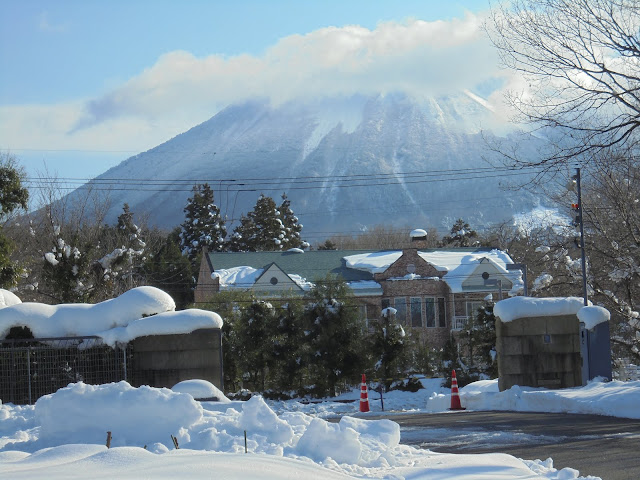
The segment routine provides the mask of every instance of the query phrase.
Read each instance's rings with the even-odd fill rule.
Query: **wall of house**
[[[204,303],[211,299],[212,296],[219,291],[219,279],[212,279],[211,276],[213,270],[209,261],[209,257],[205,251],[202,256],[196,287],[194,291],[194,300],[196,304]]]
[[[303,291],[297,284],[293,282],[289,276],[275,265],[271,265],[260,277],[251,288],[254,290],[261,292],[274,293],[282,293],[288,291],[296,291],[299,295]]]
[[[450,289],[444,280],[437,280],[442,277],[444,273],[437,270],[418,255],[417,249],[405,249],[402,256],[382,274],[376,274],[375,278],[382,287],[383,295],[378,299],[381,304],[385,300],[389,300],[389,306],[397,309],[397,301],[406,303],[406,313],[405,318],[395,318],[403,327],[412,329],[413,333],[418,335],[421,343],[430,347],[441,348],[450,337],[453,299]],[[420,298],[422,326],[412,326],[411,313],[411,298]],[[427,301],[433,302],[433,312],[435,316],[433,326],[427,326]],[[444,305],[444,326],[441,326],[440,311]],[[426,278],[406,277],[411,274]]]
[[[132,356],[131,363],[128,367],[128,376],[132,385],[136,386],[145,385],[170,388],[182,380],[199,379],[207,380],[223,390],[223,376],[221,334],[220,329],[199,329],[189,334],[173,335],[160,335],[141,337],[132,341]]]

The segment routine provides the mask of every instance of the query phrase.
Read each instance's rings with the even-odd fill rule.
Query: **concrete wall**
[[[132,341],[133,353],[131,363],[128,367],[128,377],[131,384],[135,386],[146,385],[171,388],[180,381],[194,379],[200,379],[207,380],[223,391],[221,336],[221,329],[200,329],[189,334],[175,335],[150,336],[138,338]]]
[[[576,315],[563,315],[563,316],[523,318],[504,323],[498,318],[496,322],[496,349],[498,353],[499,387],[500,391],[508,389],[515,385],[552,388],[568,388],[582,385],[579,323]]]

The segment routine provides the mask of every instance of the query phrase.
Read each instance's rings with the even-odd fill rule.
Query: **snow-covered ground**
[[[359,402],[346,403],[334,401],[303,403],[296,401],[266,403],[260,396],[245,402],[230,401],[202,382],[182,383],[173,390],[147,387],[134,388],[125,382],[98,386],[74,384],[42,398],[33,406],[0,405],[0,478],[31,479],[119,478],[126,479],[224,478],[299,479],[365,478],[530,479],[536,478],[561,479],[579,478],[579,472],[569,468],[555,470],[551,459],[520,459],[504,454],[460,455],[436,453],[403,445],[399,425],[391,420],[372,419],[380,413],[379,393],[370,392],[371,413],[358,413]],[[551,390],[515,387],[508,391],[498,392],[496,381],[481,381],[462,388],[460,393],[463,406],[471,410],[502,410],[585,413],[640,418],[640,382],[593,382],[582,388]],[[385,412],[446,412],[450,404],[449,390],[442,388],[440,379],[424,379],[423,384],[426,388],[415,393],[394,391],[384,395]],[[204,395],[221,396],[221,402],[197,401],[193,398]],[[342,399],[359,399],[357,389],[344,395]],[[327,422],[326,417],[346,414],[338,423]],[[111,448],[106,448],[107,430],[112,433]],[[175,448],[172,437],[176,439],[179,449]]]

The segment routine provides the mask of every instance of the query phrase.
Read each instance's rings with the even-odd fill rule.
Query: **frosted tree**
[[[103,279],[112,295],[116,296],[142,283],[139,272],[145,259],[146,245],[142,238],[142,230],[133,221],[134,214],[130,211],[129,205],[125,203],[123,207],[123,212],[119,217],[113,233],[114,248],[109,248],[108,253],[96,261],[102,269]]]
[[[291,202],[283,192],[282,197],[282,202],[278,209],[284,228],[284,237],[282,240],[282,248],[286,250],[292,248],[308,248],[309,244],[301,239],[301,233],[303,225],[299,223],[299,220],[291,208]]]
[[[8,218],[15,210],[27,208],[28,192],[22,185],[25,175],[21,168],[18,166],[14,158],[8,155],[0,154],[0,219],[6,222]],[[22,270],[23,269],[11,259],[11,255],[14,249],[14,245],[4,234],[0,226],[0,287],[8,288],[15,285]]]
[[[220,209],[214,204],[214,195],[210,186],[206,183],[193,186],[193,195],[188,200],[188,205],[184,208],[185,220],[181,226],[180,236],[182,253],[192,261],[196,259],[204,246],[210,251],[220,251],[224,249],[225,245],[226,230],[225,223],[220,214]]]
[[[286,243],[285,239],[288,240],[287,231],[280,211],[271,197],[260,195],[253,210],[241,218],[239,226],[234,230],[229,243],[229,249],[233,251],[277,251],[285,248]]]
[[[40,282],[32,285],[40,293],[57,303],[73,303],[90,301],[95,284],[91,281],[89,248],[85,245],[78,247],[80,242],[78,237],[70,232],[65,235],[59,225],[51,225],[50,237],[52,242],[48,250],[44,252],[42,259],[42,277]]]
[[[458,219],[451,228],[450,235],[443,237],[443,243],[445,246],[462,247],[466,247],[478,245],[477,232],[471,228],[469,224],[462,219]]]

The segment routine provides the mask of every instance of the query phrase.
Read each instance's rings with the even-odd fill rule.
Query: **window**
[[[396,316],[396,322],[402,325],[407,325],[407,305],[405,297],[398,297],[394,299],[394,307],[397,311]]]
[[[438,326],[441,327],[446,327],[446,299],[442,297],[437,298],[438,306]]]
[[[471,318],[475,319],[477,317],[478,313],[478,309],[483,305],[482,302],[472,301],[467,301],[466,304],[466,315],[468,319]]]
[[[277,285],[278,283],[278,279],[275,277],[271,277],[270,282],[273,285]]]
[[[426,322],[426,326],[430,328],[435,327],[435,299],[431,297],[427,297],[425,300]]]
[[[359,318],[361,321],[365,329],[368,329],[368,322],[366,314],[366,305],[362,304],[358,305],[358,312]]]
[[[383,310],[389,307],[390,305],[390,299],[388,298],[384,298],[381,300],[381,304],[382,310]]]
[[[411,327],[422,327],[422,303],[420,297],[411,297],[410,301],[411,309]]]

